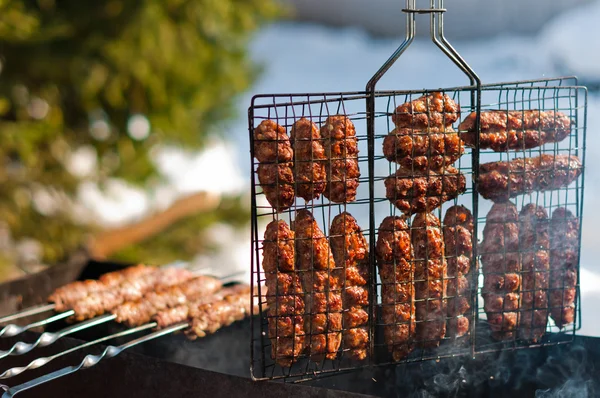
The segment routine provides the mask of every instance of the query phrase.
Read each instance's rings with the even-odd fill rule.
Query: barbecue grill
[[[131,329],[107,322],[115,318],[109,315],[66,329],[72,335],[34,349],[17,342],[41,342],[45,337],[30,330],[9,338],[20,331],[11,326],[0,331],[0,357],[11,377],[6,382],[7,396],[38,396],[38,390],[28,390],[44,383],[44,395],[161,396],[196,394],[199,384],[205,394],[221,396],[243,391],[252,396],[276,396],[296,394],[338,396],[372,395],[457,396],[505,396],[517,394],[594,394],[597,388],[598,340],[574,335],[581,324],[578,283],[535,287],[575,301],[558,305],[573,310],[573,320],[548,321],[534,341],[524,339],[515,329],[499,340],[485,300],[488,293],[479,281],[495,275],[482,253],[507,257],[512,254],[504,243],[493,253],[478,252],[478,243],[485,235],[491,202],[479,198],[495,192],[483,188],[480,165],[491,161],[514,162],[514,158],[569,159],[567,169],[536,170],[539,176],[528,188],[525,167],[506,185],[519,210],[534,204],[541,212],[571,214],[577,227],[568,238],[571,267],[578,279],[581,218],[583,206],[583,170],[585,163],[585,133],[586,91],[573,77],[489,84],[484,84],[443,36],[444,1],[431,0],[429,9],[417,9],[415,0],[406,0],[407,38],[367,85],[365,92],[256,95],[248,112],[252,157],[257,157],[255,130],[264,121],[273,122],[284,131],[297,128],[300,117],[319,126],[332,126],[340,114],[355,126],[358,155],[345,146],[336,160],[352,162],[362,174],[352,176],[359,188],[342,181],[314,201],[282,197],[282,186],[287,194],[300,188],[298,182],[290,184],[279,171],[278,148],[274,158],[252,162],[252,268],[253,298],[252,316],[192,343],[172,333],[187,328],[186,322],[148,334],[155,322]],[[312,236],[292,238],[293,246],[335,238],[330,227],[341,213],[354,215],[370,249],[366,261],[366,284],[360,285],[369,301],[364,306],[367,319],[360,325],[368,336],[368,344],[362,348],[365,358],[356,360],[344,339],[325,359],[300,352],[289,367],[271,356],[274,341],[281,337],[269,327],[274,320],[288,319],[273,310],[283,298],[277,288],[264,292],[270,273],[265,270],[264,249],[274,241],[261,237],[265,224],[270,221],[294,224],[300,213],[310,217]],[[470,261],[472,271],[464,271],[470,286],[465,292],[447,293],[443,285],[458,284],[458,273],[438,278],[444,293],[439,297],[418,297],[411,299],[426,315],[410,324],[407,330],[425,328],[431,323],[430,302],[462,299],[470,305],[458,314],[443,313],[444,323],[468,321],[469,328],[460,336],[442,335],[436,340],[414,338],[415,348],[400,359],[390,351],[386,330],[403,323],[386,317],[386,288],[399,282],[389,283],[378,276],[382,262],[375,248],[387,229],[378,226],[382,219],[402,213],[412,234],[419,229],[411,214],[428,210],[440,221],[451,205],[469,209],[473,216],[472,253],[442,253],[445,262],[463,256]],[[382,147],[404,115],[397,110],[410,105],[409,118],[421,117],[411,107],[420,100],[426,105],[440,97],[444,108],[456,105],[462,117],[471,112],[474,141],[458,159],[441,159],[443,167],[456,160],[452,194],[442,170],[440,193],[427,195],[425,205],[397,192],[385,192],[391,176],[406,174]],[[376,91],[376,84],[413,41],[417,14],[429,14],[433,42],[469,77],[470,86],[418,91]],[[97,278],[100,274],[123,266],[89,262],[83,253],[64,266],[0,286],[4,314],[42,303],[17,321],[31,329],[45,325],[45,331],[64,335],[68,312],[49,318],[42,311],[51,308],[42,304],[54,289],[75,279]],[[483,112],[492,110],[518,120],[533,108],[541,121],[542,114],[562,115],[570,121],[565,140],[542,140],[543,127],[527,131],[545,145],[525,146],[507,142],[505,150],[486,146],[480,139]],[[413,185],[438,178],[429,163],[424,170],[417,170],[417,154],[413,151],[408,174],[401,178]],[[542,259],[551,248],[537,243],[516,250],[519,259],[533,252]],[[520,318],[551,312],[548,304],[518,310]],[[272,182],[261,180],[261,168],[278,170]],[[442,134],[459,128],[457,119],[446,123],[444,110]],[[419,261],[437,261],[426,248],[422,259],[409,260],[416,270]],[[326,320],[343,314],[327,301]],[[547,281],[551,271],[534,267],[530,272]],[[346,334],[349,329],[343,326],[323,339],[328,348],[335,333]],[[309,328],[299,335],[319,341],[319,334]],[[254,383],[258,380],[301,381],[306,383]],[[311,254],[303,266],[316,267],[316,254]],[[301,317],[315,319],[315,310],[309,306]],[[520,281],[528,278],[526,269],[514,270]],[[329,278],[338,270],[328,264],[324,274]],[[502,322],[515,312],[501,309]],[[340,295],[344,284],[325,292]],[[571,157],[580,159],[579,168],[571,168]],[[431,137],[426,162],[433,162],[432,157]],[[327,174],[334,177],[334,163],[329,162]],[[409,284],[424,283],[415,273]],[[323,162],[310,150],[311,163]],[[525,287],[518,290],[525,298],[529,291]],[[276,271],[288,276],[296,270]],[[396,259],[390,268],[397,272]]]
[[[548,244],[532,242],[527,248],[522,241],[511,249],[506,235],[495,248],[487,247],[486,262],[479,252],[486,225],[497,222],[486,219],[493,201],[514,203],[515,212],[531,206],[548,216],[564,212],[573,215],[578,223],[572,272],[578,275],[581,219],[583,206],[583,170],[585,166],[585,141],[587,89],[578,85],[575,77],[483,84],[477,75],[444,37],[444,1],[431,0],[429,8],[416,8],[416,0],[406,0],[407,34],[403,43],[367,84],[364,92],[260,94],[253,97],[249,112],[252,177],[252,244],[253,284],[257,289],[254,298],[262,303],[252,320],[253,326],[251,372],[256,380],[304,380],[380,366],[462,357],[475,358],[482,354],[571,343],[581,324],[578,282],[562,282],[543,287],[553,275],[539,260],[550,252]],[[391,299],[384,297],[387,283],[380,276],[383,260],[377,258],[376,250],[386,217],[406,215],[407,231],[419,229],[412,214],[429,211],[440,221],[451,206],[465,206],[473,215],[471,269],[465,276],[470,286],[465,294],[446,293],[446,287],[461,283],[459,274],[437,277],[441,296],[434,296],[431,276],[417,277],[418,260],[411,262],[415,275],[406,279],[415,284],[429,284],[425,295],[412,298],[415,305],[429,311],[416,320],[390,320],[384,316]],[[367,356],[361,360],[352,359],[352,347],[342,339],[333,354],[323,358],[290,351],[282,354],[280,350],[286,341],[311,341],[311,346],[325,336],[328,348],[338,332],[345,336],[351,328],[334,326],[337,314],[348,312],[335,309],[335,294],[342,296],[351,285],[338,262],[324,266],[315,251],[305,261],[299,251],[306,236],[268,238],[264,226],[270,222],[291,226],[306,210],[314,217],[316,234],[310,239],[318,243],[321,235],[335,238],[329,229],[336,217],[344,213],[354,216],[368,243],[369,251],[367,281],[363,288],[368,290],[368,321],[362,325],[368,332]],[[377,91],[376,84],[411,44],[415,35],[416,17],[420,14],[429,15],[432,40],[469,79],[469,86],[424,90]],[[446,316],[446,308],[440,322],[469,322],[468,330],[461,337],[443,335],[434,341],[435,348],[428,347],[429,337],[419,340],[410,354],[400,359],[394,357],[386,331],[389,327],[405,327],[403,334],[431,326],[434,306],[458,299],[469,300],[468,311]],[[480,132],[484,126],[480,117],[486,112],[506,121],[509,117],[525,121],[525,113],[551,116],[555,124],[559,115],[570,121],[562,139],[544,141],[542,123],[526,132],[525,122],[513,132],[507,130],[504,143],[480,142]],[[431,137],[426,153],[416,153],[417,141],[433,132],[452,133],[457,130],[466,141],[464,123],[470,117],[473,134],[465,153],[457,159],[443,160],[440,172],[428,163],[425,170],[417,169],[417,158],[421,156],[432,162],[434,150]],[[480,280],[492,280],[499,272],[490,265],[492,256],[502,256],[503,267],[517,255],[519,266],[529,254],[537,257],[522,268],[511,270],[521,285],[520,296],[512,294],[506,278],[495,288],[522,304],[512,312],[500,303],[500,311],[486,308],[485,300],[493,296]],[[320,195],[305,195],[306,176],[291,178],[303,162],[324,163],[328,181],[333,180],[335,162],[345,162],[345,200],[335,199],[332,181]],[[537,328],[538,336],[527,339],[521,337],[526,332],[505,330],[512,317],[535,326],[534,317],[548,312],[548,304],[540,304],[536,289],[542,289],[554,306],[566,305],[564,297],[571,296],[574,320],[558,327],[552,320]],[[301,160],[287,156],[285,132],[291,130],[290,143],[297,145],[307,138],[294,139],[294,130],[307,121],[315,124],[310,142],[320,142],[326,152],[341,142],[348,148],[355,144],[359,154],[346,148],[328,162],[314,146]],[[267,270],[268,245],[284,245],[286,239],[294,239],[296,247],[296,269]],[[386,153],[386,139],[402,127],[409,131],[413,148],[402,160],[408,159],[408,166]],[[524,158],[555,162],[577,158],[578,166],[539,166],[540,177],[528,187],[526,168],[508,169]],[[307,304],[319,277],[305,277],[316,269],[330,281],[320,287],[329,294],[326,304],[290,308],[291,298],[300,295]],[[281,284],[265,293],[264,285],[281,277],[298,277],[304,290],[299,294]],[[346,118],[346,135],[337,141],[328,136],[336,118]],[[489,181],[492,161],[508,168],[506,180]],[[329,333],[305,325],[321,316],[328,320]],[[416,188],[420,184],[438,184],[439,190],[419,197]],[[304,316],[304,329],[296,327],[293,331],[275,325],[300,323],[290,313]],[[279,136],[266,139],[265,125],[277,126]],[[438,261],[426,249],[422,255],[425,262]],[[444,262],[458,257],[461,253],[444,253]],[[360,176],[351,175],[349,163],[360,170]],[[562,173],[572,177],[567,183],[561,184]],[[391,266],[396,276],[399,267],[397,258]],[[313,173],[312,187],[316,190],[319,181]],[[531,136],[538,136],[536,144],[526,143]],[[268,175],[265,170],[276,166],[278,171]],[[440,118],[442,130],[431,121]],[[442,110],[432,111],[436,100]],[[403,117],[413,125],[401,125]],[[340,280],[341,287],[332,284],[331,280]],[[528,330],[530,335],[537,331],[534,326]],[[285,258],[279,246],[279,259]],[[391,305],[399,306],[397,297]],[[401,152],[396,142],[395,153]],[[425,110],[418,108],[420,100]]]

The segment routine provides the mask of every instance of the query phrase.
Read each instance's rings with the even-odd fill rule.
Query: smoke
[[[537,381],[543,386],[548,386],[548,388],[538,389],[535,394],[535,397],[553,398],[563,397],[584,398],[596,396],[599,380],[593,378],[594,368],[590,364],[587,350],[581,346],[573,346],[565,355],[557,356],[549,356],[543,366],[538,368],[536,374]]]

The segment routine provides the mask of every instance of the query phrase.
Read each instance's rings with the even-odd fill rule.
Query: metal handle
[[[159,330],[142,337],[133,340],[117,347],[113,346],[109,346],[99,355],[88,355],[83,359],[79,365],[73,366],[69,366],[51,373],[42,376],[25,383],[5,389],[6,391],[1,398],[10,398],[23,391],[27,390],[56,379],[76,372],[81,369],[86,369],[94,366],[100,362],[103,358],[111,358],[116,356],[125,350],[134,346],[177,331],[184,329],[189,326],[187,323],[179,323],[164,329]],[[156,326],[153,322],[150,327]]]
[[[406,36],[403,42],[398,48],[367,83],[366,92],[374,92],[376,84],[413,42],[416,34],[416,14],[430,14],[430,31],[432,41],[471,79],[471,84],[480,87],[481,82],[477,75],[468,64],[450,44],[444,35],[443,28],[443,15],[446,10],[444,7],[444,0],[430,0],[430,8],[424,9],[420,9],[416,8],[416,0],[406,0],[406,8],[401,10],[407,14],[406,32]]]

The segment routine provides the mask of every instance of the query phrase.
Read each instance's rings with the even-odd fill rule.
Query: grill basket
[[[249,109],[249,126],[252,168],[251,182],[252,202],[252,283],[255,288],[253,298],[262,304],[251,321],[261,323],[252,329],[251,373],[255,380],[303,380],[367,367],[428,360],[559,344],[570,343],[581,326],[579,287],[579,255],[583,201],[583,173],[570,184],[559,189],[529,192],[509,199],[519,212],[530,203],[544,209],[549,219],[557,208],[567,208],[578,221],[576,255],[572,264],[577,280],[575,287],[563,282],[531,287],[523,286],[523,280],[547,281],[552,276],[548,267],[520,267],[515,273],[521,282],[518,292],[521,302],[518,310],[503,308],[497,311],[503,322],[516,312],[519,320],[539,314],[546,317],[553,308],[547,303],[539,305],[536,299],[525,311],[524,300],[540,290],[547,296],[575,294],[574,322],[559,328],[549,317],[541,337],[533,341],[516,331],[500,340],[493,338],[483,298],[488,292],[483,279],[493,277],[480,254],[487,214],[494,203],[479,196],[480,164],[546,155],[578,157],[584,170],[587,88],[578,86],[574,77],[513,82],[484,85],[443,36],[443,1],[431,1],[430,9],[416,9],[414,0],[407,0],[407,35],[404,42],[361,92],[255,95]],[[396,318],[392,325],[384,321],[382,313],[389,304],[382,298],[383,286],[375,250],[382,220],[389,216],[403,216],[386,191],[385,180],[399,169],[398,163],[389,161],[383,153],[384,140],[394,128],[392,119],[397,107],[433,92],[445,94],[459,106],[461,116],[451,125],[455,131],[467,115],[474,111],[474,130],[481,131],[481,113],[490,110],[506,112],[531,110],[560,112],[571,118],[570,134],[558,143],[551,142],[529,149],[495,151],[481,148],[479,134],[471,148],[465,147],[464,153],[453,165],[464,177],[464,190],[430,212],[442,221],[449,207],[460,205],[467,207],[473,215],[473,249],[470,255],[471,272],[467,273],[468,290],[452,293],[446,289],[459,283],[456,275],[447,275],[437,280],[446,293],[441,297],[417,298],[414,304],[433,314],[437,302],[447,306],[459,299],[469,302],[469,310],[456,316],[444,311],[443,323],[448,325],[466,317],[469,321],[468,331],[461,337],[444,335],[437,347],[423,348],[428,341],[419,341],[413,336],[411,354],[396,361],[386,343],[386,327],[403,325],[404,331],[435,324],[425,315],[411,322]],[[273,342],[296,338],[299,333],[307,343],[319,338],[315,331],[298,329],[292,335],[278,336],[278,328],[269,329],[269,323],[288,322],[294,317],[267,310],[267,298],[277,302],[293,297],[294,301],[307,301],[305,290],[292,294],[266,290],[267,277],[274,277],[276,273],[263,268],[264,233],[268,223],[281,220],[291,227],[299,210],[309,210],[325,237],[334,238],[330,231],[333,219],[344,211],[350,213],[356,220],[368,244],[369,254],[364,265],[368,269],[365,288],[368,294],[367,319],[363,326],[368,336],[365,360],[351,358],[351,349],[343,337],[333,359],[313,358],[305,349],[289,367],[278,364],[271,356]],[[266,200],[264,189],[280,194],[279,189],[293,189],[297,194],[300,182],[290,182],[279,172],[267,183],[259,181],[258,171],[260,164],[256,159],[254,130],[265,120],[271,120],[283,127],[288,134],[299,119],[306,118],[320,128],[325,125],[328,118],[336,115],[345,115],[355,125],[358,154],[354,159],[360,170],[355,199],[346,203],[334,203],[323,196],[309,201],[297,197],[277,212]],[[470,86],[418,91],[376,91],[376,83],[411,43],[415,34],[415,14],[430,14],[432,40],[471,80]],[[341,275],[340,285],[328,290],[326,309],[319,311],[329,322],[342,311],[330,302],[330,293],[341,297],[349,286],[341,264],[328,264],[323,274],[328,278]],[[550,246],[536,245],[526,248],[520,242],[515,250],[503,246],[501,253],[487,253],[522,259],[532,255],[550,256]],[[413,257],[411,268],[418,267],[420,260],[431,261],[429,250],[425,250],[424,258]],[[301,280],[307,269],[282,272]],[[408,234],[417,230],[412,216],[406,218]],[[316,315],[312,308],[306,307],[303,321]],[[448,264],[459,255],[446,252],[443,257]],[[414,142],[427,134],[414,131],[410,133]],[[346,336],[346,306],[340,333]],[[410,283],[428,283],[414,274]],[[406,179],[416,185],[414,168]],[[315,155],[309,160],[331,165]],[[314,252],[309,260],[314,266],[318,261]],[[325,334],[325,343],[329,344],[334,334]],[[297,237],[290,243],[297,246],[303,239]],[[275,160],[272,165],[278,170],[283,163]],[[511,171],[510,178],[517,178],[519,171]],[[428,169],[428,180],[436,173]],[[347,161],[343,156],[332,160]],[[446,192],[442,177],[442,193]]]

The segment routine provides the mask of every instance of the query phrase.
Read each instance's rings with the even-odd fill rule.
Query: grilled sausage
[[[280,163],[293,161],[293,152],[289,138],[284,128],[272,120],[263,120],[254,130],[253,134],[254,142],[254,155],[259,162],[264,163]]]
[[[492,337],[498,340],[514,339],[518,322],[519,294],[521,280],[520,276],[521,268],[519,249],[519,234],[518,213],[514,203],[495,203],[486,217],[486,224],[483,231],[483,240],[480,251],[484,278],[484,285],[482,291],[482,296],[484,300],[484,309],[487,315],[488,322],[492,331]]]
[[[417,326],[416,331],[416,339],[422,347],[437,347],[445,335],[446,330],[447,296],[446,280],[447,276],[447,264],[444,254],[444,241],[440,221],[437,217],[430,213],[418,213],[414,219],[411,231],[411,239],[414,250],[414,256],[416,311]]]
[[[561,112],[533,110],[511,111],[492,110],[481,112],[480,120],[481,130],[479,141],[481,149],[491,149],[497,152],[502,152],[508,150],[520,150],[534,148],[550,142],[560,142],[570,134],[571,122],[569,117]],[[475,125],[476,113],[472,112],[459,126],[460,135],[467,146],[474,147],[476,142],[476,136]]]
[[[447,324],[447,330],[446,335],[452,339],[468,334],[471,318],[469,311],[471,307],[472,295],[470,284],[472,277],[472,272],[477,268],[471,266],[473,246],[473,217],[470,211],[464,206],[455,205],[449,208],[446,212],[443,223],[444,225],[443,232],[445,247],[445,253],[447,261],[448,284],[447,288],[448,298],[447,313],[449,318]]]
[[[278,212],[282,212],[292,206],[295,197],[294,188],[293,163],[262,163],[258,165],[257,172],[260,184],[267,200],[274,209]]]
[[[415,297],[413,251],[409,227],[406,222],[405,218],[390,216],[384,219],[379,228],[376,250],[377,261],[382,287],[382,318],[384,325],[384,340],[395,361],[399,361],[406,357],[414,348],[414,338],[416,333],[415,312]]]
[[[448,166],[444,170],[437,172],[413,172],[403,169],[396,170],[396,173],[386,178],[384,182],[386,189],[386,198],[390,200],[397,208],[407,215],[415,213],[431,211],[440,206],[445,202],[455,198],[466,190],[466,181],[465,176],[452,166]]]
[[[551,273],[550,306],[551,310],[550,314],[556,325],[561,328],[574,322],[578,264],[579,258],[579,220],[567,209],[559,207],[552,214],[550,233],[551,244],[550,263]]]
[[[335,262],[337,268],[343,269],[345,273],[345,281],[342,299],[344,312],[343,317],[343,334],[344,348],[348,349],[351,357],[358,360],[366,359],[369,340],[367,324],[369,319],[368,311],[369,299],[369,291],[367,286],[368,276],[368,267],[369,251],[367,242],[355,218],[347,212],[343,212],[333,219],[330,230],[330,243]]]
[[[464,150],[459,135],[453,130],[451,126],[446,127],[434,127],[423,130],[416,130],[408,128],[396,128],[385,137],[383,143],[383,152],[386,159],[392,162],[396,162],[402,167],[408,170],[412,170],[425,171],[430,169],[435,170],[452,165],[462,154]]]
[[[278,220],[268,224],[265,233],[263,247],[263,268],[265,272],[267,291],[266,299],[268,307],[268,333],[271,340],[271,356],[281,367],[287,367],[297,360],[304,348],[305,337],[304,332],[304,319],[305,307],[300,279],[296,272],[294,233],[284,221]]]
[[[348,203],[355,200],[359,181],[360,173],[358,161],[358,144],[354,125],[350,119],[343,115],[329,116],[321,128],[321,135],[324,141],[327,158],[326,166],[327,178],[328,183],[325,191],[324,196],[334,203]]]
[[[519,158],[508,161],[493,162],[481,165],[478,183],[479,192],[484,198],[497,202],[504,202],[519,195],[539,191],[555,190],[569,185],[579,177],[583,170],[580,160],[575,155],[543,155],[533,158]]]
[[[420,97],[410,102],[405,103],[397,107],[392,117],[392,121],[398,128],[415,128],[442,127],[451,125],[460,117],[460,109],[457,103],[451,99],[448,95],[437,92]]]
[[[522,254],[522,282],[520,296],[521,301],[519,325],[519,338],[533,342],[538,342],[545,332],[548,316],[549,265],[550,260],[549,251],[549,223],[548,216],[543,207],[532,204],[528,204],[522,208],[519,217],[519,228],[520,250]]]
[[[321,361],[324,356],[328,359],[335,359],[341,342],[342,320],[342,311],[341,284],[343,276],[340,269],[336,269],[334,259],[328,241],[310,212],[306,210],[299,210],[296,215],[293,225],[296,236],[297,268],[301,271],[301,279],[305,294],[305,306],[310,316],[305,323],[305,332],[310,341],[310,351],[311,359],[316,362]]]
[[[325,163],[326,159],[325,150],[321,137],[320,131],[314,123],[304,117],[294,123],[291,130],[291,140],[294,152],[294,176],[296,184],[296,195],[308,201],[318,197],[325,191],[327,179]]]

